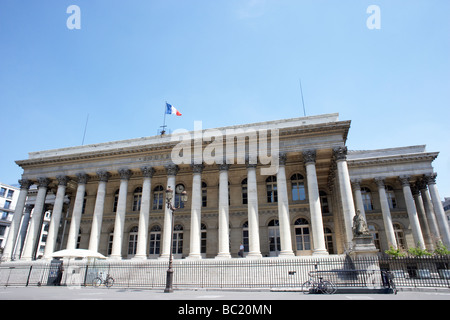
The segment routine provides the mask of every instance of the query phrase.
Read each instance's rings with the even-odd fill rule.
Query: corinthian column
[[[8,236],[3,252],[2,261],[7,261],[11,260],[13,251],[14,251],[14,246],[17,240],[18,233],[25,205],[26,199],[28,194],[28,190],[32,183],[31,180],[23,179],[18,181],[21,186],[19,196],[16,205],[12,221],[10,227]]]
[[[47,190],[50,180],[46,178],[40,177],[38,180],[38,192],[33,213],[31,220],[30,225],[27,236],[25,241],[23,253],[21,259],[29,261],[35,259],[35,254],[34,250],[42,227],[42,217],[45,201]]]
[[[101,170],[97,172],[99,180],[95,205],[92,223],[91,230],[89,245],[89,250],[98,251],[100,239],[102,224],[104,210],[104,206],[106,194],[106,186],[111,173]]]
[[[388,243],[389,246],[393,246],[397,250],[397,242],[395,236],[392,219],[387,198],[385,187],[385,182],[383,178],[374,178],[375,181],[378,187],[379,194],[382,213],[385,230]]]
[[[146,259],[147,257],[148,230],[149,226],[150,204],[151,188],[151,179],[153,175],[155,170],[151,167],[142,167],[141,170],[143,176],[142,199],[140,211],[138,233],[138,240],[136,254],[134,258],[141,259]]]
[[[203,170],[204,166],[201,164],[192,164],[193,174],[192,196],[191,215],[191,219],[190,242],[190,253],[188,257],[190,259],[201,259],[201,213],[202,197],[201,178],[201,174]]]
[[[334,157],[336,161],[339,186],[340,193],[342,204],[346,235],[346,248],[349,248],[351,245],[353,237],[352,227],[353,223],[353,218],[355,215],[355,211],[350,180],[347,163],[346,156],[347,158],[347,147],[343,146],[344,147],[337,147],[333,149]]]
[[[309,201],[311,216],[311,225],[313,233],[313,255],[327,255],[328,253],[326,250],[325,244],[322,213],[321,208],[315,163],[316,159],[316,150],[308,150],[303,152],[303,158],[305,165],[307,174],[308,192]]]
[[[426,249],[425,243],[419,221],[419,219],[414,200],[411,189],[409,180],[410,176],[400,176],[399,179],[402,185],[408,215],[413,235],[415,245],[419,245],[421,249]]]
[[[439,230],[442,242],[448,249],[450,246],[450,235],[449,226],[443,207],[438,190],[436,184],[436,180],[437,174],[433,173],[424,177],[427,179],[429,189],[431,198],[433,205],[434,211],[438,225]]]
[[[257,192],[256,169],[256,164],[247,164],[247,177],[248,199],[248,217],[249,239],[249,252],[246,258],[261,258],[259,232],[259,222],[258,203]]]
[[[292,248],[292,244],[290,226],[289,206],[288,199],[287,185],[286,180],[285,167],[287,156],[285,153],[279,154],[279,165],[277,175],[278,216],[279,220],[280,236],[280,241],[281,247],[280,256],[286,257],[294,255]]]
[[[75,249],[76,247],[79,234],[81,219],[83,207],[86,188],[86,184],[89,178],[88,174],[80,173],[76,175],[78,179],[78,184],[72,216],[71,224],[70,225],[67,243],[67,249]]]
[[[57,176],[58,186],[55,200],[52,213],[51,220],[48,233],[47,240],[45,247],[44,255],[44,259],[50,259],[55,247],[59,228],[61,219],[62,212],[64,204],[64,200],[67,183],[70,179],[66,176],[62,175],[61,176]]]
[[[128,184],[129,179],[133,173],[127,169],[120,169],[119,172],[121,180],[120,181],[119,195],[118,200],[117,207],[113,237],[113,241],[112,250],[110,258],[119,260],[122,259],[122,248],[124,227],[125,221],[126,207],[126,203]]]
[[[229,195],[228,176],[229,164],[218,164],[219,170],[219,222],[218,220],[219,228],[219,235],[218,239],[219,243],[219,250],[218,254],[215,258],[222,259],[226,259],[231,258],[229,247]]]

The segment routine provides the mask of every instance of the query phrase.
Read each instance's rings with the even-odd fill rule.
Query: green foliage
[[[434,254],[437,255],[443,256],[446,255],[450,255],[450,252],[444,244],[440,241],[441,242],[437,243],[436,249],[434,250]]]
[[[391,255],[393,258],[404,257],[406,256],[406,254],[402,249],[398,248],[396,249],[392,246],[390,246],[390,249],[385,251],[385,253]]]
[[[432,253],[426,249],[422,249],[420,246],[420,242],[419,244],[418,242],[417,247],[408,249],[408,253],[414,256],[420,257],[425,256],[432,256]]]

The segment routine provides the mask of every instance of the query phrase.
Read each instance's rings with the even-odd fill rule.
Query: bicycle
[[[103,284],[105,284],[105,286],[109,288],[110,287],[114,284],[114,278],[111,277],[110,274],[107,274],[105,278],[104,278],[100,276],[96,277],[93,281],[92,284],[94,287],[98,287]]]
[[[304,294],[314,293],[318,293],[333,294],[337,291],[337,288],[335,284],[330,281],[326,280],[325,279],[324,281],[322,277],[319,277],[319,281],[315,281],[311,275],[309,275],[310,279],[302,284],[302,290]]]

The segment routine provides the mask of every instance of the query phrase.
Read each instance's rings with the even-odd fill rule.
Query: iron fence
[[[190,260],[175,260],[173,264],[174,274],[173,288],[301,288],[302,283],[309,279],[309,273],[331,280],[339,287],[387,287],[382,271],[390,271],[394,276],[397,287],[450,287],[450,256],[438,257],[402,258],[395,259],[383,256],[352,259],[348,256],[339,255],[324,257],[297,257],[290,259],[266,258],[257,260],[241,259],[220,260],[210,259],[196,261]],[[167,266],[167,261],[151,260],[139,261],[127,260],[115,262],[106,260],[90,262],[70,260],[64,264],[60,284],[68,286],[90,286],[96,277],[105,277],[108,273],[115,279],[114,287],[147,288],[165,288]],[[58,281],[59,262],[37,262],[27,263],[17,262],[0,264],[0,286],[30,286],[53,285]]]

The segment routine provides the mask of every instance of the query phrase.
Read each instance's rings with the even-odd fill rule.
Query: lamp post
[[[167,207],[171,212],[172,223],[171,228],[171,242],[169,258],[169,266],[167,272],[166,283],[166,287],[163,293],[173,293],[173,270],[172,266],[173,258],[173,240],[174,218],[174,212],[179,208],[174,208],[172,204],[172,200],[174,195],[174,191],[169,186],[166,190],[166,203]],[[187,202],[187,192],[183,191],[181,194],[181,199],[180,199],[182,203]]]

